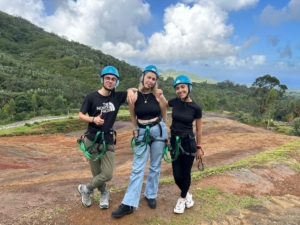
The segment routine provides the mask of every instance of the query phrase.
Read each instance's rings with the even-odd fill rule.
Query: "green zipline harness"
[[[163,120],[159,117],[157,120],[150,123],[144,124],[137,122],[138,127],[145,130],[143,138],[141,141],[137,141],[138,135],[139,137],[138,130],[136,134],[134,130],[133,133],[133,137],[131,141],[131,147],[133,152],[136,157],[141,157],[145,154],[148,145],[151,146],[152,142],[155,141],[161,141],[165,142],[165,140],[155,140],[151,135],[150,128],[155,126],[158,125],[160,131],[160,135],[162,138],[162,128],[160,124],[160,122]],[[139,154],[136,152],[135,147],[144,148],[142,152]]]
[[[106,151],[106,144],[104,136],[105,132],[98,131],[96,134],[91,146],[90,145],[87,149],[85,146],[84,141],[84,135],[81,136],[80,139],[77,140],[78,147],[85,155],[89,160],[95,161],[102,157]],[[90,152],[93,148],[96,143],[97,140],[100,134],[101,134],[101,140],[102,140],[99,144],[99,145],[102,144],[102,150],[97,156],[93,156]]]
[[[148,126],[146,126],[145,131],[142,142],[137,142],[137,138],[138,134],[136,135],[135,136],[135,131],[133,131],[133,137],[131,141],[131,147],[133,152],[136,157],[140,157],[146,152],[147,146],[150,142],[150,127]],[[144,147],[144,149],[141,154],[137,154],[135,150],[136,145],[138,147]]]
[[[184,155],[190,155],[194,157],[196,157],[196,153],[191,153],[185,152],[182,146],[181,145],[181,138],[178,136],[174,136],[176,137],[175,142],[175,150],[173,150],[171,145],[166,143],[164,150],[164,161],[168,163],[175,161],[178,158],[179,154]],[[202,161],[202,160],[201,156],[198,163],[198,169],[199,171],[203,171],[204,169],[204,165]],[[173,159],[168,156],[168,152],[169,150],[171,155],[172,153],[174,156],[174,158]],[[203,153],[204,155],[204,152],[201,148],[201,150]]]
[[[163,157],[165,162],[170,163],[174,161],[178,158],[179,153],[179,149],[181,146],[181,140],[179,136],[176,136],[175,145],[175,149],[173,152],[172,146],[169,144],[168,146],[167,142],[163,151]],[[168,152],[173,153],[175,154],[173,155],[175,155],[173,159],[169,157]]]

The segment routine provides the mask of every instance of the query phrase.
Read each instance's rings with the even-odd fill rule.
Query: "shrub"
[[[300,118],[298,118],[300,117],[296,118],[293,120],[291,134],[295,135],[296,136],[300,136]]]

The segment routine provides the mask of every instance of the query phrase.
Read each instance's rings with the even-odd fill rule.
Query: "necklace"
[[[145,98],[145,94],[143,92],[144,103],[147,103],[147,101],[150,95],[150,92],[147,97],[148,98]]]

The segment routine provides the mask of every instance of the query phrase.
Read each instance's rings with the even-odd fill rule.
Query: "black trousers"
[[[172,162],[172,165],[173,175],[176,185],[178,186],[181,191],[181,198],[185,198],[190,187],[191,183],[191,168],[192,168],[195,157],[192,155],[184,154],[180,154],[176,160]],[[197,151],[195,139],[191,139],[187,138],[188,139],[182,139],[181,141],[181,145],[185,152],[193,152]],[[175,149],[175,139],[176,137],[171,136],[171,144],[173,149]],[[172,160],[175,156],[175,154],[171,154]]]

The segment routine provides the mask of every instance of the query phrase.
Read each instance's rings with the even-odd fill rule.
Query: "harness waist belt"
[[[140,128],[144,128],[145,129],[148,125],[149,127],[150,128],[158,124],[163,120],[159,117],[157,120],[152,122],[145,125],[146,124],[142,124],[138,122],[137,123],[138,127]]]
[[[193,135],[193,133],[187,134],[189,133],[178,134],[174,134],[176,133],[171,132],[171,136],[177,136],[181,138],[187,138]]]

